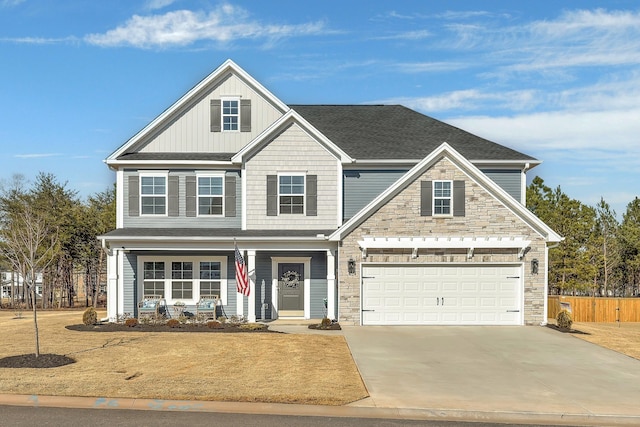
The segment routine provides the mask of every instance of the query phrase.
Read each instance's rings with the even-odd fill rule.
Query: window
[[[222,176],[211,176],[209,177],[203,176],[198,178],[198,215],[222,215],[224,211],[223,205],[224,197],[224,180]]]
[[[216,295],[220,296],[221,286],[220,287],[221,269],[221,262],[203,261],[199,264],[200,270],[200,296],[207,295]]]
[[[305,179],[304,175],[283,175],[279,177],[279,214],[304,214]]]
[[[239,131],[239,100],[226,100],[222,99],[222,125],[223,123],[222,131]]]
[[[143,295],[159,295],[164,297],[164,278],[165,280],[164,262],[144,262],[143,267],[144,272],[143,275]]]
[[[193,262],[179,262],[174,261],[172,264],[171,279],[172,277],[171,290],[171,295],[172,299],[193,299]]]
[[[433,181],[433,215],[451,215],[452,211],[452,181]]]
[[[166,215],[167,193],[166,176],[140,176],[141,215]]]
[[[137,267],[142,279],[139,284],[138,293],[140,299],[145,295],[161,295],[170,306],[179,300],[190,306],[195,304],[199,299],[201,295],[218,295],[223,305],[227,305],[227,263],[232,251],[225,255],[211,256],[189,256],[185,255],[177,256],[139,256]]]

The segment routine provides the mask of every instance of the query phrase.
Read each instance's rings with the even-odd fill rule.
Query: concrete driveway
[[[521,419],[532,419],[526,415],[549,415],[553,419],[578,422],[590,419],[597,424],[622,420],[640,426],[640,394],[640,361],[628,357],[545,327],[343,327],[343,333],[371,396],[351,406],[409,409],[428,409],[437,414],[483,419],[482,414],[519,414]]]

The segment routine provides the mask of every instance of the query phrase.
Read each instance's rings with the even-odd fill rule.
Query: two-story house
[[[170,306],[179,300],[192,309],[201,295],[220,295],[220,315],[243,315],[251,321],[290,317],[309,319],[328,317],[347,324],[365,325],[424,324],[466,324],[507,325],[540,324],[546,321],[547,271],[548,249],[562,238],[525,208],[526,171],[540,163],[536,159],[398,105],[287,105],[229,59],[107,158],[106,163],[117,175],[117,229],[100,237],[108,254],[108,316],[112,321],[125,314],[137,315],[137,303],[146,295],[162,295]],[[234,247],[241,250],[249,272],[249,297],[236,291]]]

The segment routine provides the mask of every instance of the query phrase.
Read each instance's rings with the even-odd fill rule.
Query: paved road
[[[0,424],[4,426],[21,427],[44,426],[87,427],[110,427],[127,426],[146,427],[207,426],[215,425],[251,427],[322,427],[326,426],[339,427],[489,427],[507,426],[503,424],[454,422],[442,421],[426,421],[360,418],[322,417],[267,415],[216,413],[172,412],[100,409],[75,409],[59,408],[0,406]],[[533,427],[529,425],[510,424],[514,427]]]

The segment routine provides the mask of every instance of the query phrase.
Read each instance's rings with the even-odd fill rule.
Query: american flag
[[[236,244],[234,242],[235,248],[235,267],[237,288],[237,292],[242,294],[249,297],[250,292],[250,288],[249,283],[247,269],[244,259]]]

